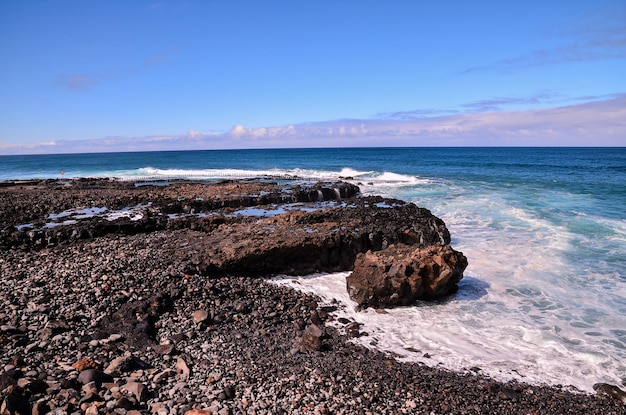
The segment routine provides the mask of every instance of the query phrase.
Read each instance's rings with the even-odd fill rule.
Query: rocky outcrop
[[[184,256],[191,267],[190,272],[212,275],[230,274],[252,276],[278,274],[303,275],[315,272],[331,272],[352,270],[357,254],[368,251],[378,251],[392,244],[401,243],[424,247],[437,243],[449,243],[449,234],[444,223],[429,212],[412,204],[387,200],[377,197],[364,197],[339,205],[313,211],[294,211],[275,216],[240,222],[231,221],[224,223],[196,239],[190,239],[187,245],[174,247],[172,256]],[[207,223],[198,225],[203,229],[212,226]],[[210,217],[205,221],[213,223]]]
[[[49,181],[0,188],[3,202],[0,208],[7,215],[1,232],[0,248],[41,249],[105,237],[120,237],[164,231],[170,232],[170,237],[163,248],[168,256],[186,265],[185,273],[212,276],[234,275],[251,277],[278,274],[302,275],[318,272],[331,272],[352,270],[359,254],[370,252],[357,261],[358,266],[350,280],[350,291],[361,305],[386,306],[407,304],[418,299],[434,299],[453,292],[467,262],[449,247],[450,235],[443,221],[427,210],[402,201],[373,196],[359,198],[357,185],[341,182],[279,184],[265,181],[227,181],[211,183],[171,183],[166,186],[137,185],[104,180],[81,180],[62,185]],[[130,325],[124,336],[145,332],[149,337],[152,323],[149,312],[128,311],[143,316],[141,330]],[[407,245],[412,252],[406,252],[398,247]]]
[[[0,249],[20,248],[25,249],[37,249],[110,235],[132,235],[157,231],[187,228],[192,229],[211,230],[218,224],[245,220],[246,216],[236,214],[243,209],[253,207],[265,208],[295,204],[311,204],[353,199],[359,192],[358,186],[344,182],[330,182],[281,184],[262,180],[225,180],[211,183],[181,182],[142,184],[101,179],[80,179],[60,183],[54,180],[5,182],[0,187]],[[204,216],[210,216],[210,220],[200,220]]]
[[[455,251],[448,245],[437,244],[425,247],[419,247],[404,245],[395,245],[381,251],[364,253],[357,256],[353,272],[347,278],[347,287],[350,297],[362,307],[386,307],[411,304],[418,300],[431,300],[441,298],[457,291],[459,282],[467,265],[467,259],[462,253]]]

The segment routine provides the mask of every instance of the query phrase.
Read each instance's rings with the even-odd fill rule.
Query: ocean
[[[517,379],[530,383],[571,386],[590,393],[594,383],[603,382],[619,385],[626,383],[626,148],[345,148],[329,149],[233,150],[54,155],[0,156],[0,180],[40,178],[111,177],[129,180],[149,178],[191,178],[200,180],[226,177],[291,176],[324,180],[343,178],[359,184],[363,194],[376,194],[405,200],[427,208],[445,221],[451,233],[453,247],[465,253],[469,262],[458,293],[447,300],[394,309],[383,315],[371,310],[357,312],[345,291],[345,273],[323,274],[297,278],[288,276],[275,277],[273,281],[316,293],[326,300],[343,304],[340,314],[363,323],[362,331],[369,333],[355,341],[393,353],[401,360],[416,361],[460,371],[477,371],[500,380]]]

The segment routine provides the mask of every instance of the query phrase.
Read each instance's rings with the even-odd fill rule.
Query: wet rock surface
[[[132,233],[114,232],[41,246],[5,243],[0,258],[0,412],[11,414],[160,414],[399,414],[484,414],[623,414],[625,405],[613,394],[586,395],[555,387],[538,387],[515,382],[503,384],[481,376],[475,367],[461,374],[417,364],[399,363],[393,357],[350,343],[347,338],[362,335],[354,322],[342,321],[342,330],[325,324],[334,319],[332,306],[320,304],[318,299],[250,276],[233,266],[220,268],[207,260],[209,251],[188,248],[204,237],[217,244],[210,229],[220,229],[216,223],[199,229],[182,226]],[[377,249],[401,239],[421,245],[430,233],[400,226],[392,232],[376,228],[331,240],[333,245]],[[40,201],[48,214],[83,206],[91,208],[96,192],[83,199],[71,195],[55,198],[53,190],[40,190],[24,197],[25,205],[31,196]],[[282,218],[244,216],[232,222],[243,228],[256,221],[277,220],[276,227],[304,220],[295,212]],[[4,228],[35,219],[28,208],[3,222]],[[180,204],[197,196],[195,185],[179,191]],[[438,221],[433,222],[435,239],[447,238]],[[1,211],[5,212],[23,203],[12,200]],[[21,193],[13,185],[11,195],[19,199]],[[390,208],[380,207],[380,215],[390,215]],[[317,268],[322,260],[307,264],[307,269]],[[426,213],[411,207],[409,213],[418,215]],[[154,188],[152,197],[157,200],[161,190]],[[133,197],[123,202],[132,205],[139,201]],[[226,255],[220,264],[234,264]],[[370,206],[388,202],[369,200]],[[345,205],[334,214],[340,219]]]

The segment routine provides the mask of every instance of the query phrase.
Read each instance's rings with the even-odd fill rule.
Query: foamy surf
[[[161,169],[150,167],[144,167],[135,170],[123,171],[101,172],[94,176],[99,177],[111,177],[125,181],[152,179],[156,180],[175,179],[208,180],[213,179],[268,178],[278,178],[298,180],[311,180],[330,181],[343,180],[358,184],[366,189],[372,189],[376,187],[393,187],[412,186],[430,183],[430,180],[410,175],[399,174],[390,172],[360,171],[346,167],[337,171],[306,169],[297,168],[291,169],[261,169],[257,170],[237,169]]]
[[[512,191],[494,186],[433,180],[406,186],[386,186],[373,183],[364,189],[369,193],[397,197],[430,209],[445,221],[452,234],[452,245],[468,257],[469,264],[457,295],[447,301],[388,310],[384,315],[371,310],[358,312],[347,294],[344,273],[295,278],[285,276],[278,282],[319,295],[327,302],[337,301],[343,305],[338,315],[360,322],[369,335],[356,341],[398,356],[400,360],[417,361],[458,371],[476,370],[502,381],[514,379],[533,384],[563,385],[593,393],[592,385],[601,382],[619,385],[626,380],[626,287],[615,267],[624,263],[624,222],[589,214],[571,215],[572,206],[579,206],[587,200],[558,192],[520,188]]]
[[[571,386],[582,391],[591,392],[593,383],[607,380],[603,372],[591,369],[607,364],[609,358],[598,353],[573,352],[563,346],[555,334],[548,336],[537,328],[519,321],[510,321],[505,325],[494,325],[489,315],[491,311],[479,311],[475,309],[479,297],[488,302],[499,300],[490,297],[484,283],[471,277],[462,282],[462,290],[468,290],[474,294],[460,295],[445,302],[390,309],[381,312],[370,309],[357,311],[357,304],[350,299],[347,293],[345,279],[349,272],[318,274],[303,277],[281,276],[271,279],[275,283],[317,295],[327,304],[339,304],[334,325],[339,329],[344,326],[336,320],[342,317],[361,323],[361,331],[368,334],[353,341],[368,347],[387,352],[401,361],[420,362],[432,367],[437,366],[460,372],[477,371],[500,381],[517,380],[527,383]]]

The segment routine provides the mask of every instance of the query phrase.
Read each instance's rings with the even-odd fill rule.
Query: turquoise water
[[[413,348],[428,352],[432,363],[459,369],[476,366],[497,377],[515,377],[522,373],[527,381],[570,384],[589,391],[594,382],[620,383],[626,379],[626,178],[626,148],[373,148],[365,149],[338,149],[242,150],[26,156],[0,156],[0,179],[53,178],[65,177],[112,176],[126,179],[142,177],[182,177],[205,178],[288,174],[321,179],[349,178],[360,185],[363,192],[400,198],[428,208],[445,221],[453,235],[453,246],[467,255],[470,264],[458,295],[450,301],[427,307],[418,306],[397,311],[397,319],[378,324],[375,316],[365,320],[372,332],[388,339],[378,343],[398,353],[404,350],[407,359],[424,360],[405,350]],[[328,281],[316,283],[333,285]]]

